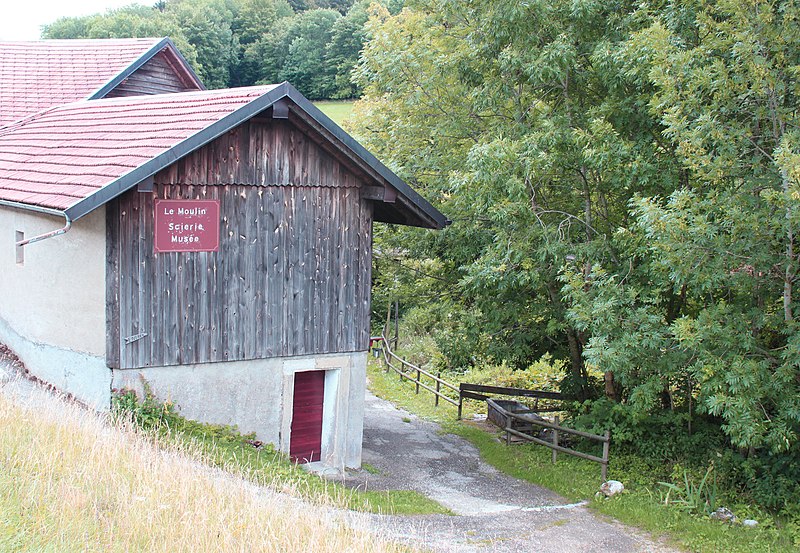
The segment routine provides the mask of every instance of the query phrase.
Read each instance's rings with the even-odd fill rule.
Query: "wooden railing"
[[[441,391],[443,387],[459,394],[459,388],[441,378],[441,374],[435,375],[401,358],[392,351],[384,334],[379,337],[371,337],[371,345],[380,344],[380,351],[386,366],[387,372],[391,369],[400,375],[401,382],[404,378],[415,384],[415,390],[418,395],[421,388],[434,394],[435,405],[438,406],[441,399],[457,407],[460,415],[461,409],[461,400],[456,401]],[[423,376],[433,381],[429,385],[422,381]]]
[[[490,398],[486,398],[488,409],[493,410],[502,415],[505,423],[503,429],[506,433],[506,440],[508,444],[512,435],[551,449],[553,463],[556,463],[557,453],[560,452],[601,464],[601,473],[602,481],[606,481],[609,460],[610,438],[610,431],[606,430],[603,436],[577,430],[559,425],[559,419],[555,416],[555,424],[524,414],[516,413],[506,410]],[[569,434],[603,443],[603,449],[602,458],[581,452],[559,445],[559,433]],[[552,443],[513,428],[513,421],[518,421],[526,425],[535,425],[552,430]]]
[[[539,412],[561,411],[563,409],[559,406],[553,406],[539,407],[539,399],[552,400],[563,400],[562,393],[514,388],[461,383],[459,387],[459,407],[458,418],[461,420],[463,400],[468,399],[483,401],[490,399],[487,393],[511,396],[532,398],[536,399],[532,410]]]

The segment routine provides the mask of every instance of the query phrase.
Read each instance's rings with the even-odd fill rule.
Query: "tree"
[[[251,85],[260,82],[272,83],[287,79],[312,98],[351,97],[359,92],[349,79],[363,41],[363,25],[366,20],[365,3],[355,7],[343,18],[340,11],[346,12],[352,4],[351,0],[309,2],[297,15],[288,0],[168,0],[151,7],[135,5],[98,15],[76,18],[63,18],[45,27],[43,38],[91,38],[169,36],[186,56],[208,88]]]
[[[259,42],[265,34],[271,34],[277,26],[281,26],[279,22],[294,15],[293,9],[286,0],[242,0],[232,6],[234,15],[231,27],[232,33],[238,44],[235,60],[230,72],[230,86],[246,86],[253,85],[264,77],[259,71],[261,64],[256,53],[248,56],[248,49]]]
[[[238,42],[232,33],[233,14],[226,4],[225,0],[181,0],[168,3],[164,13],[166,17],[174,20],[188,41],[195,49],[197,53],[198,75],[208,88],[222,88],[229,85],[231,68],[235,63],[238,50]]]
[[[326,64],[334,70],[334,88],[330,97],[340,99],[355,98],[360,96],[361,90],[352,80],[352,72],[356,65],[366,37],[365,25],[368,19],[368,11],[371,0],[362,0],[354,4],[345,16],[335,21],[331,29],[331,36],[325,47],[324,59]]]
[[[573,274],[567,286],[575,302],[575,317],[594,337],[586,355],[596,363],[613,363],[632,392],[650,406],[658,393],[682,388],[685,403],[696,397],[700,409],[725,421],[723,428],[737,447],[786,451],[796,442],[800,418],[800,379],[795,285],[798,263],[795,241],[798,224],[798,166],[800,146],[796,60],[800,59],[800,33],[797,7],[793,2],[751,2],[695,2],[672,4],[654,16],[653,24],[631,39],[628,52],[656,87],[650,110],[663,121],[665,138],[671,140],[686,174],[682,187],[665,198],[641,198],[634,203],[635,224],[626,238],[638,244],[636,255],[630,257],[632,275],[624,281],[598,268],[589,287]],[[637,312],[632,328],[622,328],[597,315],[603,305],[610,305],[617,317]]]
[[[558,273],[571,262],[588,272],[594,262],[616,262],[618,257],[609,236],[628,219],[627,204],[637,190],[672,190],[676,174],[669,153],[653,139],[660,132],[657,120],[640,111],[650,97],[640,81],[628,76],[618,56],[622,44],[639,25],[627,3],[575,3],[453,2],[433,1],[418,2],[396,16],[377,12],[368,26],[370,36],[357,74],[368,98],[360,104],[355,128],[363,128],[362,137],[406,177],[415,176],[428,197],[435,197],[454,224],[437,236],[402,233],[389,250],[405,249],[411,257],[434,257],[441,262],[442,295],[459,306],[456,323],[444,336],[442,347],[456,366],[476,360],[509,361],[522,368],[550,350],[570,359],[571,375],[566,387],[582,398],[592,394],[583,352],[588,336],[567,317],[568,304],[563,301]]]
[[[305,95],[313,99],[330,98],[334,90],[336,67],[327,63],[325,59],[326,46],[330,40],[334,24],[343,17],[337,11],[328,9],[317,9],[301,13],[293,19],[285,39],[288,44],[286,59],[278,74],[278,80],[289,80]]]

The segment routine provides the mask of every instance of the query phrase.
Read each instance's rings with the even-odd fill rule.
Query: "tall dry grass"
[[[348,528],[329,509],[286,497],[201,465],[173,446],[154,446],[152,439],[129,428],[121,428],[91,413],[56,400],[40,398],[24,406],[0,395],[0,551],[96,551],[199,552],[312,551],[327,552],[360,551],[369,552],[400,551],[400,547],[369,534]]]

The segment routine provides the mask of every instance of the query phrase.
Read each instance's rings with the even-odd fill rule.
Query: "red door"
[[[311,462],[320,460],[325,371],[305,371],[295,373],[294,384],[294,391],[293,414],[290,439],[290,456],[292,460],[301,463]]]

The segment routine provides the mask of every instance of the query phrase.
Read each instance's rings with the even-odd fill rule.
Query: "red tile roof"
[[[70,40],[49,40],[18,42],[0,42],[0,127],[53,106],[90,98],[96,92],[162,42],[162,38],[136,38],[128,39]]]
[[[66,210],[127,175],[137,182],[156,171],[148,172],[144,166],[169,150],[173,156],[183,155],[229,129],[235,122],[221,120],[233,114],[237,122],[272,104],[274,99],[267,98],[246,109],[242,109],[282,85],[82,101],[52,108],[0,130],[0,199],[9,201],[61,210]],[[81,216],[93,207],[87,207],[75,216]],[[219,130],[212,126],[220,122]],[[132,176],[130,172],[142,168]]]

